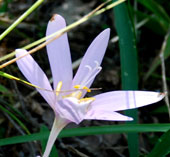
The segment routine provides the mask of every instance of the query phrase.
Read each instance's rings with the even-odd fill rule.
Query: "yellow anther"
[[[91,89],[87,88],[89,87],[84,86],[83,89],[84,89],[88,92],[91,92]]]
[[[83,86],[85,87],[81,88],[85,90],[88,92],[91,92],[91,89],[87,88],[89,87]],[[81,89],[80,87],[80,85],[75,85],[74,88],[79,89]]]
[[[62,83],[62,81],[59,81],[58,85],[57,83],[56,92],[57,97],[58,96],[60,91],[61,91]]]
[[[84,102],[91,101],[91,102],[95,100],[95,98],[91,97],[87,98],[83,98],[79,100],[79,103]]]
[[[75,85],[74,88],[79,89],[80,87],[80,85]]]

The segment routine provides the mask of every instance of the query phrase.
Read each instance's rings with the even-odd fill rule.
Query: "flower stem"
[[[49,137],[45,150],[45,153],[44,151],[43,157],[47,157],[49,156],[54,143],[60,132],[68,123],[68,122],[67,120],[62,118],[59,116],[57,118],[55,117],[51,131]]]

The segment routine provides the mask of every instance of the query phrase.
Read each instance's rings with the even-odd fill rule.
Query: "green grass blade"
[[[164,9],[160,4],[153,0],[138,0],[139,4],[140,3],[153,13],[157,16],[160,22],[161,24],[162,22],[162,25],[168,29],[169,28],[170,18],[169,16]]]
[[[8,111],[10,110],[10,112],[14,114],[16,117],[20,117],[21,120],[21,117],[24,121],[25,119],[25,115],[22,113],[16,108],[15,108],[3,99],[0,98],[0,102],[1,106],[3,104]]]
[[[37,0],[37,2],[36,2],[22,15],[9,27],[0,35],[0,40],[1,40],[9,33],[19,24],[30,14],[45,0]]]
[[[23,128],[23,131],[24,129],[26,133],[29,134],[30,134],[29,130],[27,128],[24,124],[25,123],[23,123],[11,112],[6,109],[1,105],[0,106],[0,111],[1,109],[4,113],[5,112],[13,119]]]
[[[145,13],[139,10],[135,10],[131,7],[129,7],[132,13],[137,15],[138,21],[142,21],[144,19],[148,19],[148,23],[147,21],[146,26],[147,27],[153,32],[156,34],[161,35],[161,36],[166,34],[167,30],[167,27],[162,26],[162,24],[160,22],[159,18],[152,13],[150,14]]]
[[[121,59],[121,70],[122,86],[123,90],[136,90],[138,87],[138,68],[137,55],[136,44],[135,31],[131,21],[129,15],[126,4],[124,3],[114,8],[115,20],[116,28],[119,38],[120,55]],[[138,134],[134,133],[129,133],[128,136],[128,144],[130,155],[131,157],[135,157],[138,156],[138,152],[139,148],[138,143]],[[137,123],[137,110],[136,109],[132,110],[126,111],[126,115],[127,115],[134,118],[133,124]]]
[[[26,81],[14,76],[9,74],[2,71],[0,71],[0,76],[13,80],[17,81],[24,84],[35,88],[42,89],[42,88],[33,84],[31,84],[31,83]],[[45,89],[44,88],[44,90],[45,90]]]
[[[59,134],[59,138],[69,137],[80,136],[85,136],[101,134],[123,133],[129,133],[148,132],[165,132],[169,130],[170,129],[170,125],[169,123],[165,124],[167,123],[163,124],[133,124],[115,125],[111,125],[113,126],[108,125],[97,127],[99,126],[87,127],[77,128],[69,129],[65,129]],[[49,136],[49,131],[43,131],[45,132],[40,131],[42,132],[32,134],[30,135],[18,136],[1,139],[0,140],[0,146],[3,146],[13,144],[28,142],[32,141],[37,140],[47,139]]]
[[[0,92],[5,93],[9,93],[9,90],[4,86],[0,84]]]
[[[158,141],[157,143],[151,152],[148,156],[149,157],[163,157],[169,154],[167,153],[170,153],[170,130],[169,130],[165,133],[164,133]]]

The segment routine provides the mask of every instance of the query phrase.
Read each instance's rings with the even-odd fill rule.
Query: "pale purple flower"
[[[52,88],[46,75],[45,74],[33,58],[29,55],[17,61],[18,66],[21,71],[26,78],[33,84],[45,89],[45,90],[37,89],[42,96],[53,109],[56,117],[51,131],[44,157],[47,157],[56,138],[59,133],[68,123],[73,122],[79,124],[82,120],[87,119],[105,120],[116,121],[123,121],[132,120],[132,118],[123,115],[117,112],[123,110],[131,109],[151,104],[161,100],[165,95],[157,92],[133,91],[114,91],[100,94],[91,98],[82,98],[85,96],[86,92],[90,92],[90,87],[93,81],[96,76],[102,69],[100,65],[101,63],[107,47],[110,33],[110,29],[106,29],[97,36],[91,44],[87,50],[83,58],[78,70],[76,74],[73,79],[72,63],[71,61],[70,50],[68,42],[67,33],[62,36],[51,43],[47,45],[47,51],[51,69],[53,78],[53,88]],[[46,35],[49,35],[65,27],[66,26],[65,21],[60,15],[54,15],[50,22],[49,20]],[[26,50],[17,49],[16,57],[18,57],[26,53]],[[53,91],[55,92],[48,92]]]

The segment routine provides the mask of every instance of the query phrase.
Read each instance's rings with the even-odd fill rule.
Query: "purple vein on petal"
[[[49,59],[50,64],[53,78],[53,84],[54,90],[55,90],[59,81],[62,81],[63,83],[62,90],[70,89],[70,87],[72,80],[72,67],[70,51],[68,40],[67,33],[66,33],[54,41],[47,45],[47,52]],[[59,15],[55,14],[49,22],[47,27],[46,36],[47,36],[67,26],[66,25],[64,18]]]
[[[27,80],[33,84],[45,89],[50,90],[52,90],[51,86],[48,79],[46,75],[35,61],[32,57],[31,55],[28,55],[24,57],[23,58],[18,60],[17,63],[18,66],[23,75],[25,76]],[[47,102],[49,104],[52,106],[55,104],[55,96],[53,92],[49,92],[44,90],[37,89],[39,92]],[[23,55],[27,53],[27,51],[26,50],[18,49],[16,51],[16,57],[22,56]]]
[[[77,124],[78,124],[83,120],[84,116],[86,113],[88,102],[82,103],[84,104],[80,103],[79,104],[79,100],[73,97],[69,97],[71,98],[66,98],[58,101],[58,105],[56,107],[56,111],[59,113],[61,117],[69,120],[76,123]]]

